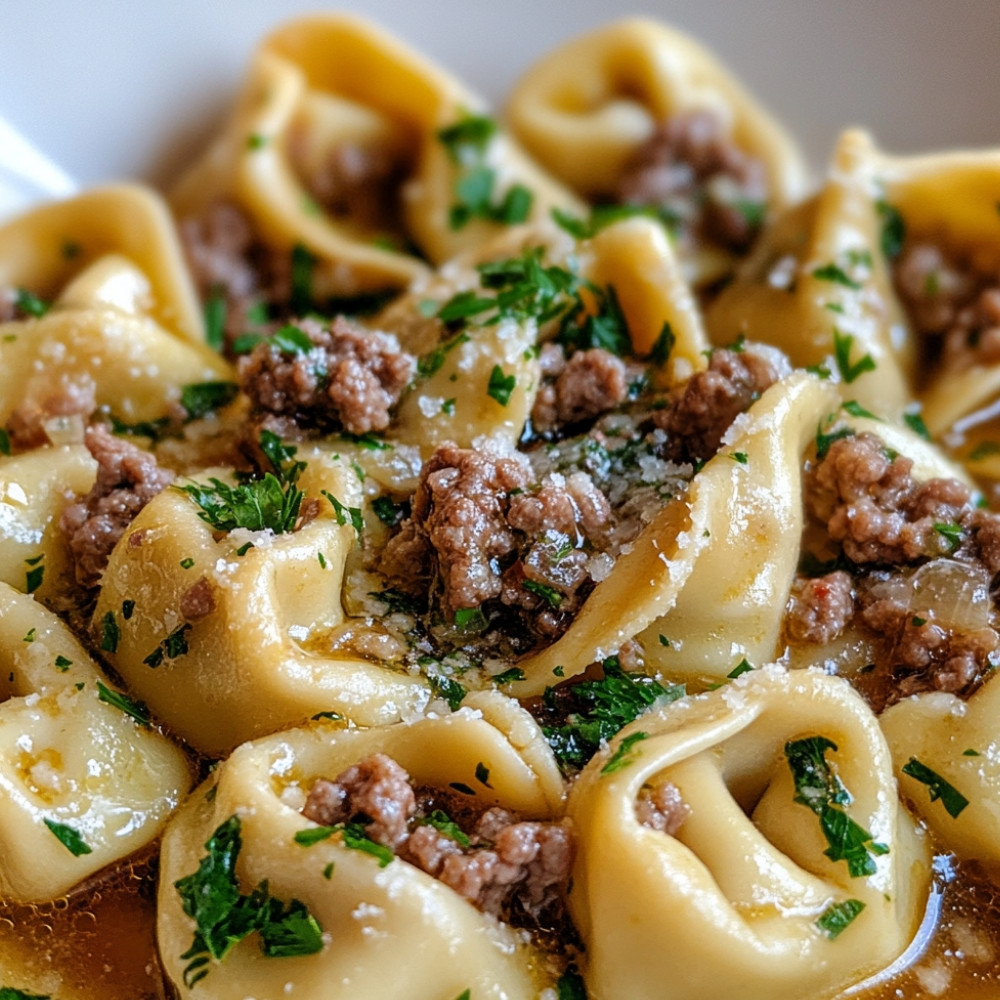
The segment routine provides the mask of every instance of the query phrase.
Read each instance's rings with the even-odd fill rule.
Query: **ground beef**
[[[664,206],[695,239],[705,238],[735,252],[745,252],[759,231],[768,197],[766,170],[762,162],[740,149],[725,132],[721,118],[708,111],[693,111],[679,114],[661,123],[626,163],[615,193],[615,201],[631,204]]]
[[[990,627],[968,630],[952,629],[930,618],[928,612],[917,613],[898,588],[884,585],[891,577],[885,573],[876,573],[861,582],[859,589],[860,623],[881,640],[882,649],[874,665],[856,678],[856,684],[877,711],[915,693],[936,690],[968,695],[993,665],[1000,650],[1000,636]]]
[[[225,347],[229,347],[248,327],[248,311],[263,303],[286,303],[291,296],[290,259],[288,254],[275,254],[259,241],[249,218],[239,207],[229,201],[215,201],[200,215],[183,219],[179,222],[179,231],[186,258],[202,299],[206,300],[219,293],[224,295],[226,307],[224,330]]]
[[[96,482],[88,495],[68,505],[60,516],[60,528],[65,536],[74,562],[77,582],[87,588],[99,583],[113,548],[140,510],[171,483],[174,474],[159,467],[154,456],[123,439],[116,437],[102,424],[87,428],[85,443],[98,464]]]
[[[239,358],[238,371],[241,388],[249,396],[258,415],[274,415],[286,421],[290,429],[305,427],[327,431],[341,427],[353,435],[383,430],[390,424],[390,412],[415,371],[415,359],[400,349],[394,336],[376,331],[370,331],[343,317],[338,317],[328,328],[313,320],[302,320],[296,325],[314,345],[312,351],[290,354],[270,342],[258,344],[249,356]]]
[[[855,563],[899,564],[950,552],[954,547],[954,542],[934,525],[959,525],[960,520],[973,514],[971,491],[955,479],[933,479],[919,484],[911,477],[912,459],[888,454],[882,441],[874,435],[866,433],[834,441],[823,460],[806,476],[805,497],[808,511],[826,525],[830,538],[842,544],[845,555]]]
[[[940,353],[944,368],[960,370],[974,364],[994,364],[1000,360],[1000,286],[995,275],[978,274],[973,267],[949,256],[939,246],[923,243],[916,243],[906,247],[895,263],[894,276],[896,289],[918,334],[925,340],[926,353],[932,358]]]
[[[501,593],[501,579],[497,561],[514,553],[518,541],[505,519],[511,491],[524,489],[531,479],[527,464],[518,458],[501,458],[448,443],[440,447],[424,465],[412,505],[411,515],[402,525],[399,533],[389,540],[380,559],[379,568],[395,584],[410,592],[434,576],[440,582],[442,608],[450,618],[456,610],[476,607]]]
[[[399,223],[399,190],[405,168],[388,150],[346,142],[332,148],[317,165],[309,161],[301,133],[292,133],[289,149],[293,164],[305,187],[323,210],[334,217],[349,218],[358,225],[372,229],[393,230]]]
[[[319,779],[313,784],[302,814],[318,824],[328,826],[350,821],[363,822],[367,837],[395,851],[408,836],[408,825],[416,810],[416,799],[406,771],[390,757],[381,753],[375,753],[347,769],[333,781]]]
[[[817,578],[797,577],[793,583],[784,623],[787,636],[792,642],[826,644],[837,638],[850,622],[854,614],[853,583],[850,574],[844,571],[836,571]]]
[[[532,426],[538,433],[547,433],[563,425],[569,425],[593,419],[621,404],[628,397],[627,368],[622,360],[606,350],[599,348],[575,352],[566,362],[561,348],[550,344],[543,347],[542,358],[543,377],[547,377],[540,388],[532,412]]]
[[[747,347],[740,351],[721,349],[713,351],[707,369],[694,374],[682,387],[668,407],[653,414],[656,426],[667,432],[667,440],[662,450],[662,457],[677,462],[708,460],[718,449],[723,436],[735,418],[760,396],[762,392],[784,373],[779,358]]]
[[[376,752],[343,772],[336,780],[319,779],[312,785],[302,815],[323,826],[351,821],[363,824],[366,837],[394,850],[398,856],[445,883],[484,912],[508,918],[513,910],[537,924],[558,902],[567,885],[573,857],[574,841],[569,827],[558,823],[520,821],[513,813],[498,807],[487,809],[464,835],[467,845],[434,826],[427,818],[441,816],[434,804],[438,797],[428,789],[418,797],[405,770],[389,756]]]
[[[44,425],[54,418],[79,416],[86,420],[96,410],[95,387],[91,379],[82,381],[62,380],[58,390],[43,397],[40,401],[26,400],[11,413],[6,427],[11,444],[16,450],[23,451],[44,446],[52,442]]]
[[[215,610],[216,604],[213,586],[206,576],[201,576],[199,580],[185,591],[181,598],[179,610],[183,618],[189,621],[197,621],[209,615]],[[132,543],[131,536],[129,542],[130,547]]]
[[[684,801],[678,788],[672,783],[668,781],[653,787],[644,786],[640,791],[635,807],[637,820],[644,826],[673,836],[677,833],[690,813],[690,808]]]

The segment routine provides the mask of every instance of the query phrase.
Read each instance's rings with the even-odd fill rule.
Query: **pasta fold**
[[[160,734],[117,705],[118,692],[103,683],[98,667],[65,625],[31,598],[0,582],[0,673],[3,679],[0,714],[0,893],[6,899],[37,901],[58,898],[87,877],[153,841],[190,786],[191,777],[185,756]],[[141,706],[130,705],[130,711],[145,719]]]
[[[582,834],[569,905],[586,944],[588,994],[598,1000],[626,995],[636,999],[661,997],[667,981],[672,995],[685,1000],[731,995],[770,1000],[831,995],[889,964],[907,945],[920,921],[929,886],[930,852],[897,797],[888,750],[872,713],[845,681],[810,671],[789,671],[771,665],[710,693],[653,709],[625,728],[586,768],[571,791],[568,812]],[[812,806],[803,804],[803,788],[810,794],[809,776],[791,766],[797,741],[818,740],[823,764],[809,775],[817,783],[832,765],[834,785],[850,792],[826,810],[843,809],[870,839],[872,853],[854,874],[823,835],[820,785],[811,786]],[[669,784],[685,812],[673,836],[638,821],[638,800]],[[828,916],[846,907],[855,915],[834,933]]]
[[[143,509],[112,553],[94,614],[98,632],[109,622],[121,633],[108,657],[129,685],[179,736],[204,753],[222,754],[244,741],[296,724],[321,711],[334,711],[364,725],[393,721],[427,702],[428,690],[417,680],[366,661],[339,657],[324,647],[324,636],[343,621],[341,594],[345,560],[356,539],[350,514],[360,497],[356,476],[343,465],[318,453],[310,457],[299,486],[317,504],[318,515],[292,532],[279,534],[238,529],[217,536],[189,497],[175,488],[159,494]],[[339,512],[323,494],[335,497],[343,507]],[[198,480],[213,476],[222,470],[205,470]]]
[[[221,767],[208,795],[194,794],[164,836],[157,936],[165,967],[182,997],[205,995],[228,1000],[254,995],[279,995],[289,982],[294,991],[331,997],[407,995],[415,1000],[435,1000],[470,990],[474,997],[534,999],[547,976],[535,951],[517,932],[478,910],[450,888],[400,858],[385,860],[347,845],[339,832],[305,846],[294,838],[317,832],[317,826],[298,811],[315,779],[333,777],[375,752],[385,753],[405,769],[416,786],[465,787],[480,804],[500,805],[527,817],[548,818],[562,811],[562,786],[558,771],[539,730],[526,712],[495,693],[470,696],[470,707],[448,716],[370,730],[344,730],[327,723],[285,733],[239,747]],[[265,878],[272,897],[302,901],[323,930],[323,946],[316,954],[270,960],[250,941],[237,944],[221,962],[209,964],[203,986],[190,991],[181,986],[194,924],[182,912],[174,881],[195,871],[211,832],[231,815],[241,819],[242,847],[237,870],[245,892]]]

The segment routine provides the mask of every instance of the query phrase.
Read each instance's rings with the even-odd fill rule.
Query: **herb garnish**
[[[199,419],[223,407],[232,401],[238,393],[238,386],[234,383],[226,381],[211,381],[200,383],[196,383],[182,386],[180,402],[186,413],[189,420]]]
[[[120,692],[114,691],[98,680],[97,684],[99,700],[114,707],[134,719],[137,723],[146,728],[150,727],[150,716],[148,708],[144,703],[135,701]]]
[[[75,858],[92,853],[92,849],[83,839],[80,833],[71,826],[46,818],[42,821],[50,831]]]
[[[875,370],[876,364],[870,353],[866,353],[856,362],[852,364],[850,360],[851,351],[854,341],[854,336],[842,333],[838,328],[834,327],[833,334],[835,359],[841,377],[845,383],[851,383],[866,372]]]
[[[554,587],[534,581],[530,579],[524,579],[522,582],[523,589],[543,599],[551,608],[558,609],[562,603],[564,595]]]
[[[960,524],[953,522],[938,522],[933,524],[933,529],[946,540],[949,554],[954,553],[960,546],[964,538],[964,530]]]
[[[429,815],[416,819],[416,824],[431,826],[464,848],[468,848],[471,843],[470,839],[452,819],[443,810],[435,809]]]
[[[856,899],[848,899],[840,902],[831,904],[816,921],[816,925],[825,933],[830,940],[836,939],[856,918],[865,908],[865,903]]]
[[[491,372],[487,388],[487,394],[502,406],[506,407],[517,382],[515,374],[506,375],[500,365],[496,364]]]
[[[601,770],[601,775],[613,773],[622,769],[632,762],[635,755],[633,748],[637,743],[649,738],[649,734],[643,731],[637,731],[624,738],[612,756]]]
[[[160,666],[165,658],[171,660],[187,654],[189,650],[187,634],[193,627],[191,623],[183,623],[169,633],[151,653],[143,659],[143,663],[154,669]]]
[[[450,677],[443,675],[428,676],[428,682],[433,692],[447,702],[452,711],[456,711],[467,694],[467,690],[462,684]]]
[[[116,622],[113,611],[108,611],[103,618],[101,624],[101,634],[100,649],[107,652],[116,653],[120,639],[120,630]]]
[[[908,427],[924,439],[928,441],[932,440],[931,435],[920,413],[918,412],[906,412],[903,416],[904,421]]]
[[[26,593],[30,594],[34,592],[41,586],[44,576],[45,568],[42,562],[44,558],[44,552],[38,556],[24,561],[29,568],[26,572]]]
[[[815,268],[812,272],[812,276],[817,279],[837,283],[854,290],[860,290],[862,285],[853,279],[840,267],[836,264],[832,262],[824,266]]]
[[[832,861],[845,860],[851,877],[869,876],[877,871],[874,857],[888,853],[888,846],[875,841],[870,833],[849,817],[842,807],[852,801],[849,792],[830,767],[825,755],[827,751],[836,751],[838,746],[825,737],[818,736],[785,743],[784,750],[796,789],[794,800],[812,810],[819,818],[822,831],[829,845],[824,854]]]
[[[906,235],[906,227],[902,216],[898,209],[890,203],[884,199],[876,202],[876,209],[881,221],[880,246],[883,254],[890,261],[896,258],[902,250]]]
[[[684,685],[665,687],[647,675],[628,673],[621,669],[617,656],[603,661],[604,676],[601,680],[578,682],[569,692],[576,703],[581,704],[581,708],[569,714],[564,724],[559,726],[543,726],[543,733],[563,769],[581,769],[601,746],[643,711],[658,701],[668,702],[684,696]],[[556,707],[555,695],[552,689],[547,689],[544,696],[547,707]]]
[[[364,527],[363,515],[360,508],[346,506],[335,496],[327,490],[321,490],[322,495],[328,499],[333,507],[338,525],[345,526],[349,521],[359,538],[362,534]]]
[[[945,809],[952,818],[957,818],[969,804],[969,800],[945,779],[915,758],[911,757],[906,765],[902,766],[902,772],[928,787],[930,802],[940,800]]]
[[[208,854],[201,859],[197,871],[174,882],[186,915],[194,920],[196,925],[192,945],[180,958],[189,961],[183,972],[184,984],[190,988],[208,974],[210,958],[223,959],[233,946],[255,932],[260,934],[262,951],[266,957],[287,957],[314,954],[323,948],[321,927],[302,902],[294,899],[286,904],[270,896],[266,880],[262,882],[249,894],[241,894],[236,874],[236,863],[242,847],[240,818],[234,815],[219,826],[205,845]]]
[[[229,532],[239,527],[255,531],[270,529],[277,533],[286,533],[294,530],[305,494],[295,485],[307,463],[294,460],[297,448],[284,445],[273,432],[263,430],[259,445],[273,468],[259,479],[241,475],[239,485],[234,487],[214,477],[209,479],[211,486],[195,482],[172,487],[188,494],[199,507],[199,516],[217,531]]]
[[[51,309],[51,304],[46,302],[30,291],[22,287],[16,288],[15,308],[21,315],[37,318],[44,316]]]

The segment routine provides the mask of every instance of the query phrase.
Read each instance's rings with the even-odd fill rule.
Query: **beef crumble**
[[[668,434],[661,451],[662,456],[673,461],[703,461],[711,458],[718,449],[725,433],[735,418],[755,401],[763,391],[785,374],[786,361],[781,354],[748,347],[741,350],[719,349],[713,351],[707,369],[696,373],[684,383],[667,408],[653,414],[654,424]]]
[[[767,178],[764,164],[741,149],[725,133],[719,117],[708,111],[692,111],[679,114],[658,124],[652,134],[630,157],[619,179],[615,201],[628,204],[662,206],[676,219],[682,232],[693,241],[709,240],[735,253],[744,253],[753,242],[763,222],[768,196]]]
[[[545,434],[565,425],[570,425],[593,419],[617,407],[628,397],[628,387],[625,362],[604,348],[594,348],[573,353],[567,362],[562,347],[551,343],[543,346],[540,356],[540,363],[543,379],[534,404],[531,417],[533,430]]]
[[[514,914],[524,919],[518,921],[535,927],[548,925],[568,885],[574,846],[571,830],[562,823],[522,821],[506,809],[490,807],[463,830],[436,806],[441,794],[435,789],[415,790],[406,771],[389,756],[377,752],[345,770],[336,780],[316,779],[309,793],[302,815],[323,826],[350,822],[362,824],[365,836],[449,886],[483,912],[508,919]]]
[[[917,242],[906,247],[895,262],[893,273],[896,289],[918,334],[922,339],[926,355],[933,360],[940,356],[942,367],[958,372],[975,364],[996,364],[1000,359],[1000,282],[996,273],[985,274],[933,244]]]
[[[171,483],[174,474],[159,467],[154,456],[129,442],[115,436],[103,425],[97,424],[88,428],[85,435],[85,443],[98,464],[96,481],[89,494],[69,504],[61,513],[59,524],[73,558],[77,583],[87,588],[98,585],[114,546],[143,507]]]
[[[652,787],[642,787],[635,805],[636,816],[640,824],[650,829],[666,833],[671,836],[677,834],[690,812],[690,807],[685,803],[677,786],[668,781]]]
[[[314,346],[308,351],[289,352],[269,341],[258,344],[249,355],[239,358],[238,375],[241,388],[250,397],[255,415],[266,418],[271,429],[283,436],[299,436],[302,428],[326,432],[340,428],[357,435],[383,430],[390,424],[390,413],[415,371],[415,358],[401,350],[394,336],[378,331],[370,331],[340,315],[327,327],[313,319],[301,320],[296,327]]]
[[[989,595],[990,583],[1000,569],[1000,515],[977,507],[971,489],[953,478],[934,478],[920,483],[912,477],[913,460],[888,452],[879,437],[866,433],[834,440],[824,458],[806,473],[805,500],[808,513],[825,528],[829,538],[841,546],[847,566],[814,579],[799,576],[794,583],[785,620],[785,637],[796,643],[829,643],[850,626],[876,641],[876,662],[851,678],[877,711],[913,693],[935,689],[969,695],[1000,659],[996,609]]]

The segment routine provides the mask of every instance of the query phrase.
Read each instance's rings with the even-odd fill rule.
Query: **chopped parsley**
[[[464,848],[468,848],[471,843],[470,839],[461,829],[443,810],[435,809],[428,815],[416,820],[417,825],[431,826]]]
[[[211,381],[182,386],[180,402],[190,420],[199,419],[223,407],[232,401],[238,393],[238,387],[235,383],[226,381]]]
[[[736,667],[726,675],[728,679],[735,679],[748,672],[752,672],[754,668],[745,657],[744,657]]]
[[[645,217],[661,223],[672,236],[679,228],[680,219],[668,206],[617,204],[593,206],[587,219],[582,219],[571,215],[557,208],[552,209],[551,215],[556,224],[575,239],[580,240],[590,239],[609,226],[624,219],[639,217]]]
[[[852,416],[877,420],[881,420],[875,414],[865,408],[855,400],[850,400],[842,404],[842,409]]]
[[[116,708],[133,719],[143,727],[150,728],[150,715],[147,706],[141,702],[136,701],[119,692],[112,690],[98,679],[97,684],[99,700]]]
[[[24,560],[28,568],[26,572],[26,594],[34,593],[41,585],[43,581],[45,568],[42,562],[44,558],[44,552],[42,554],[33,558]]]
[[[904,421],[908,427],[924,439],[928,441],[932,439],[928,428],[919,412],[906,412],[903,416]]]
[[[398,505],[387,496],[379,496],[371,502],[372,509],[378,518],[389,527],[394,527],[399,524],[403,517],[403,511],[400,505]]]
[[[72,664],[73,661],[60,654],[56,656],[54,663],[56,669],[62,672],[66,672]]]
[[[497,201],[496,190],[497,172],[484,162],[487,149],[499,130],[496,121],[486,116],[466,114],[456,123],[439,131],[437,136],[452,161],[459,169],[453,188],[454,201],[449,211],[449,225],[452,230],[461,229],[473,219],[478,218],[506,225],[524,222],[529,216],[533,202],[533,193],[522,184],[514,184]]]
[[[968,461],[981,461],[995,455],[1000,454],[1000,443],[993,441],[982,441],[967,455]]]
[[[864,373],[875,370],[877,364],[869,353],[864,354],[857,362],[851,363],[850,358],[854,337],[843,333],[835,326],[833,332],[835,361],[842,380],[848,384],[853,382]]]
[[[524,679],[525,675],[523,669],[515,666],[491,677],[494,684],[501,685],[512,683]]]
[[[0,1000],[51,1000],[50,995],[43,995],[31,993],[11,987],[4,986],[0,988]]]
[[[492,370],[487,387],[487,394],[502,406],[507,407],[511,395],[516,386],[516,375],[506,375],[500,365],[496,364]]]
[[[136,604],[135,600],[127,599],[122,601],[122,615],[125,620],[130,620],[134,612]]]
[[[915,758],[911,757],[906,765],[902,766],[902,772],[928,787],[929,795],[931,802],[940,800],[947,813],[953,818],[957,818],[969,804],[969,800],[945,779]]]
[[[933,529],[946,540],[949,554],[954,553],[960,546],[964,538],[964,532],[962,527],[958,523],[950,522],[938,522],[933,524]]]
[[[830,447],[835,441],[854,436],[855,432],[851,427],[843,426],[829,433],[824,431],[822,423],[817,425],[815,441],[817,459],[823,459],[827,454]]]
[[[36,295],[23,287],[16,288],[15,308],[22,315],[37,318],[44,316],[51,309],[51,304],[46,302]]]
[[[456,711],[467,694],[467,690],[462,684],[450,677],[443,675],[434,675],[429,677],[428,681],[433,692],[447,702],[452,711]]]
[[[834,263],[830,263],[812,270],[812,276],[819,280],[833,282],[854,290],[860,290],[862,285],[853,279],[840,267]]]
[[[637,731],[624,738],[608,761],[601,769],[602,775],[616,772],[624,768],[635,759],[635,752],[633,748],[636,744],[649,738],[649,734],[643,731]]]
[[[559,979],[556,985],[557,995],[557,1000],[588,1000],[584,982],[575,964],[570,964]]]
[[[652,678],[643,674],[628,673],[621,669],[617,657],[611,657],[603,663],[605,677],[599,680],[581,682],[572,687],[569,693],[578,708],[569,714],[563,724],[558,726],[543,726],[543,733],[563,769],[581,769],[601,746],[646,709],[658,701],[668,702],[684,696],[684,685],[665,687]],[[550,708],[556,705],[553,689],[546,689],[544,702]]]
[[[856,899],[849,899],[830,905],[816,921],[817,927],[824,932],[830,940],[836,939],[856,918],[865,908],[865,903]]]
[[[195,560],[191,557],[187,557],[180,561],[181,568],[188,569],[192,568],[195,564]]]
[[[543,599],[551,608],[558,609],[562,603],[564,595],[554,587],[534,581],[530,579],[524,579],[522,582],[523,589]]]
[[[114,612],[108,611],[103,618],[101,624],[101,632],[100,649],[107,652],[116,653],[120,639],[120,629],[116,622]]]
[[[488,627],[488,620],[480,607],[466,608],[456,610],[454,619],[455,625],[460,628],[472,631],[481,631]]]
[[[297,244],[292,248],[291,257],[290,279],[291,283],[290,308],[292,313],[298,315],[305,315],[311,311],[313,306],[312,286],[314,269],[318,261],[317,257],[307,248],[301,244]]]
[[[360,508],[346,506],[335,496],[327,490],[322,490],[322,495],[328,499],[333,507],[338,525],[345,526],[349,521],[359,538],[364,530],[363,514]]]
[[[829,846],[824,853],[831,861],[846,861],[851,877],[869,876],[877,871],[874,857],[888,853],[888,846],[875,841],[870,833],[848,816],[843,807],[852,801],[849,792],[831,768],[826,759],[826,751],[836,751],[838,746],[825,737],[817,736],[785,743],[785,754],[796,788],[794,801],[807,807],[819,816],[821,828]]]
[[[749,460],[746,452],[735,452],[730,455],[730,457],[739,464],[746,466]]]
[[[476,780],[481,784],[488,788],[494,787],[489,783],[490,771],[483,762],[478,762],[476,766],[475,773]]]
[[[6,430],[0,428],[0,454],[7,456],[12,455],[12,449],[9,434]]]
[[[163,639],[153,652],[143,659],[143,663],[154,669],[158,667],[167,659],[175,659],[190,652],[186,635],[193,627],[191,623],[184,623],[178,626]]]
[[[676,337],[669,322],[665,322],[649,354],[649,361],[658,366],[664,365],[670,357],[676,341]]]
[[[225,330],[228,306],[224,288],[216,285],[210,292],[204,303],[203,312],[207,346],[216,351],[221,351],[225,342]]]
[[[366,835],[364,825],[360,823],[350,822],[352,823],[337,824],[335,830],[341,833],[344,846],[348,848],[361,851],[370,855],[377,859],[380,868],[384,868],[395,859],[391,849],[372,840]]]
[[[52,820],[46,817],[43,821],[47,828],[74,857],[78,857],[92,853],[92,849],[83,839],[80,833],[71,826]]]
[[[262,882],[249,894],[241,893],[236,874],[236,865],[242,846],[240,818],[234,815],[220,825],[205,844],[207,855],[202,858],[197,871],[174,882],[186,915],[196,921],[192,945],[180,958],[188,962],[183,974],[184,982],[189,989],[208,974],[210,959],[222,960],[234,945],[256,932],[260,935],[261,950],[266,957],[287,957],[314,954],[323,948],[321,927],[302,902],[294,899],[287,904],[271,896],[266,881]]]
[[[294,530],[305,494],[296,485],[306,463],[294,460],[297,448],[283,445],[277,435],[264,429],[261,433],[260,446],[273,468],[258,479],[240,475],[239,484],[234,487],[212,476],[208,485],[195,482],[172,487],[188,494],[199,508],[199,516],[219,532],[229,532],[237,528],[259,531],[270,529],[277,533],[286,533]]]
[[[906,228],[904,220],[898,209],[886,200],[882,199],[876,202],[876,209],[881,222],[880,243],[881,250],[886,259],[891,261],[897,257],[901,251],[906,238]]]

